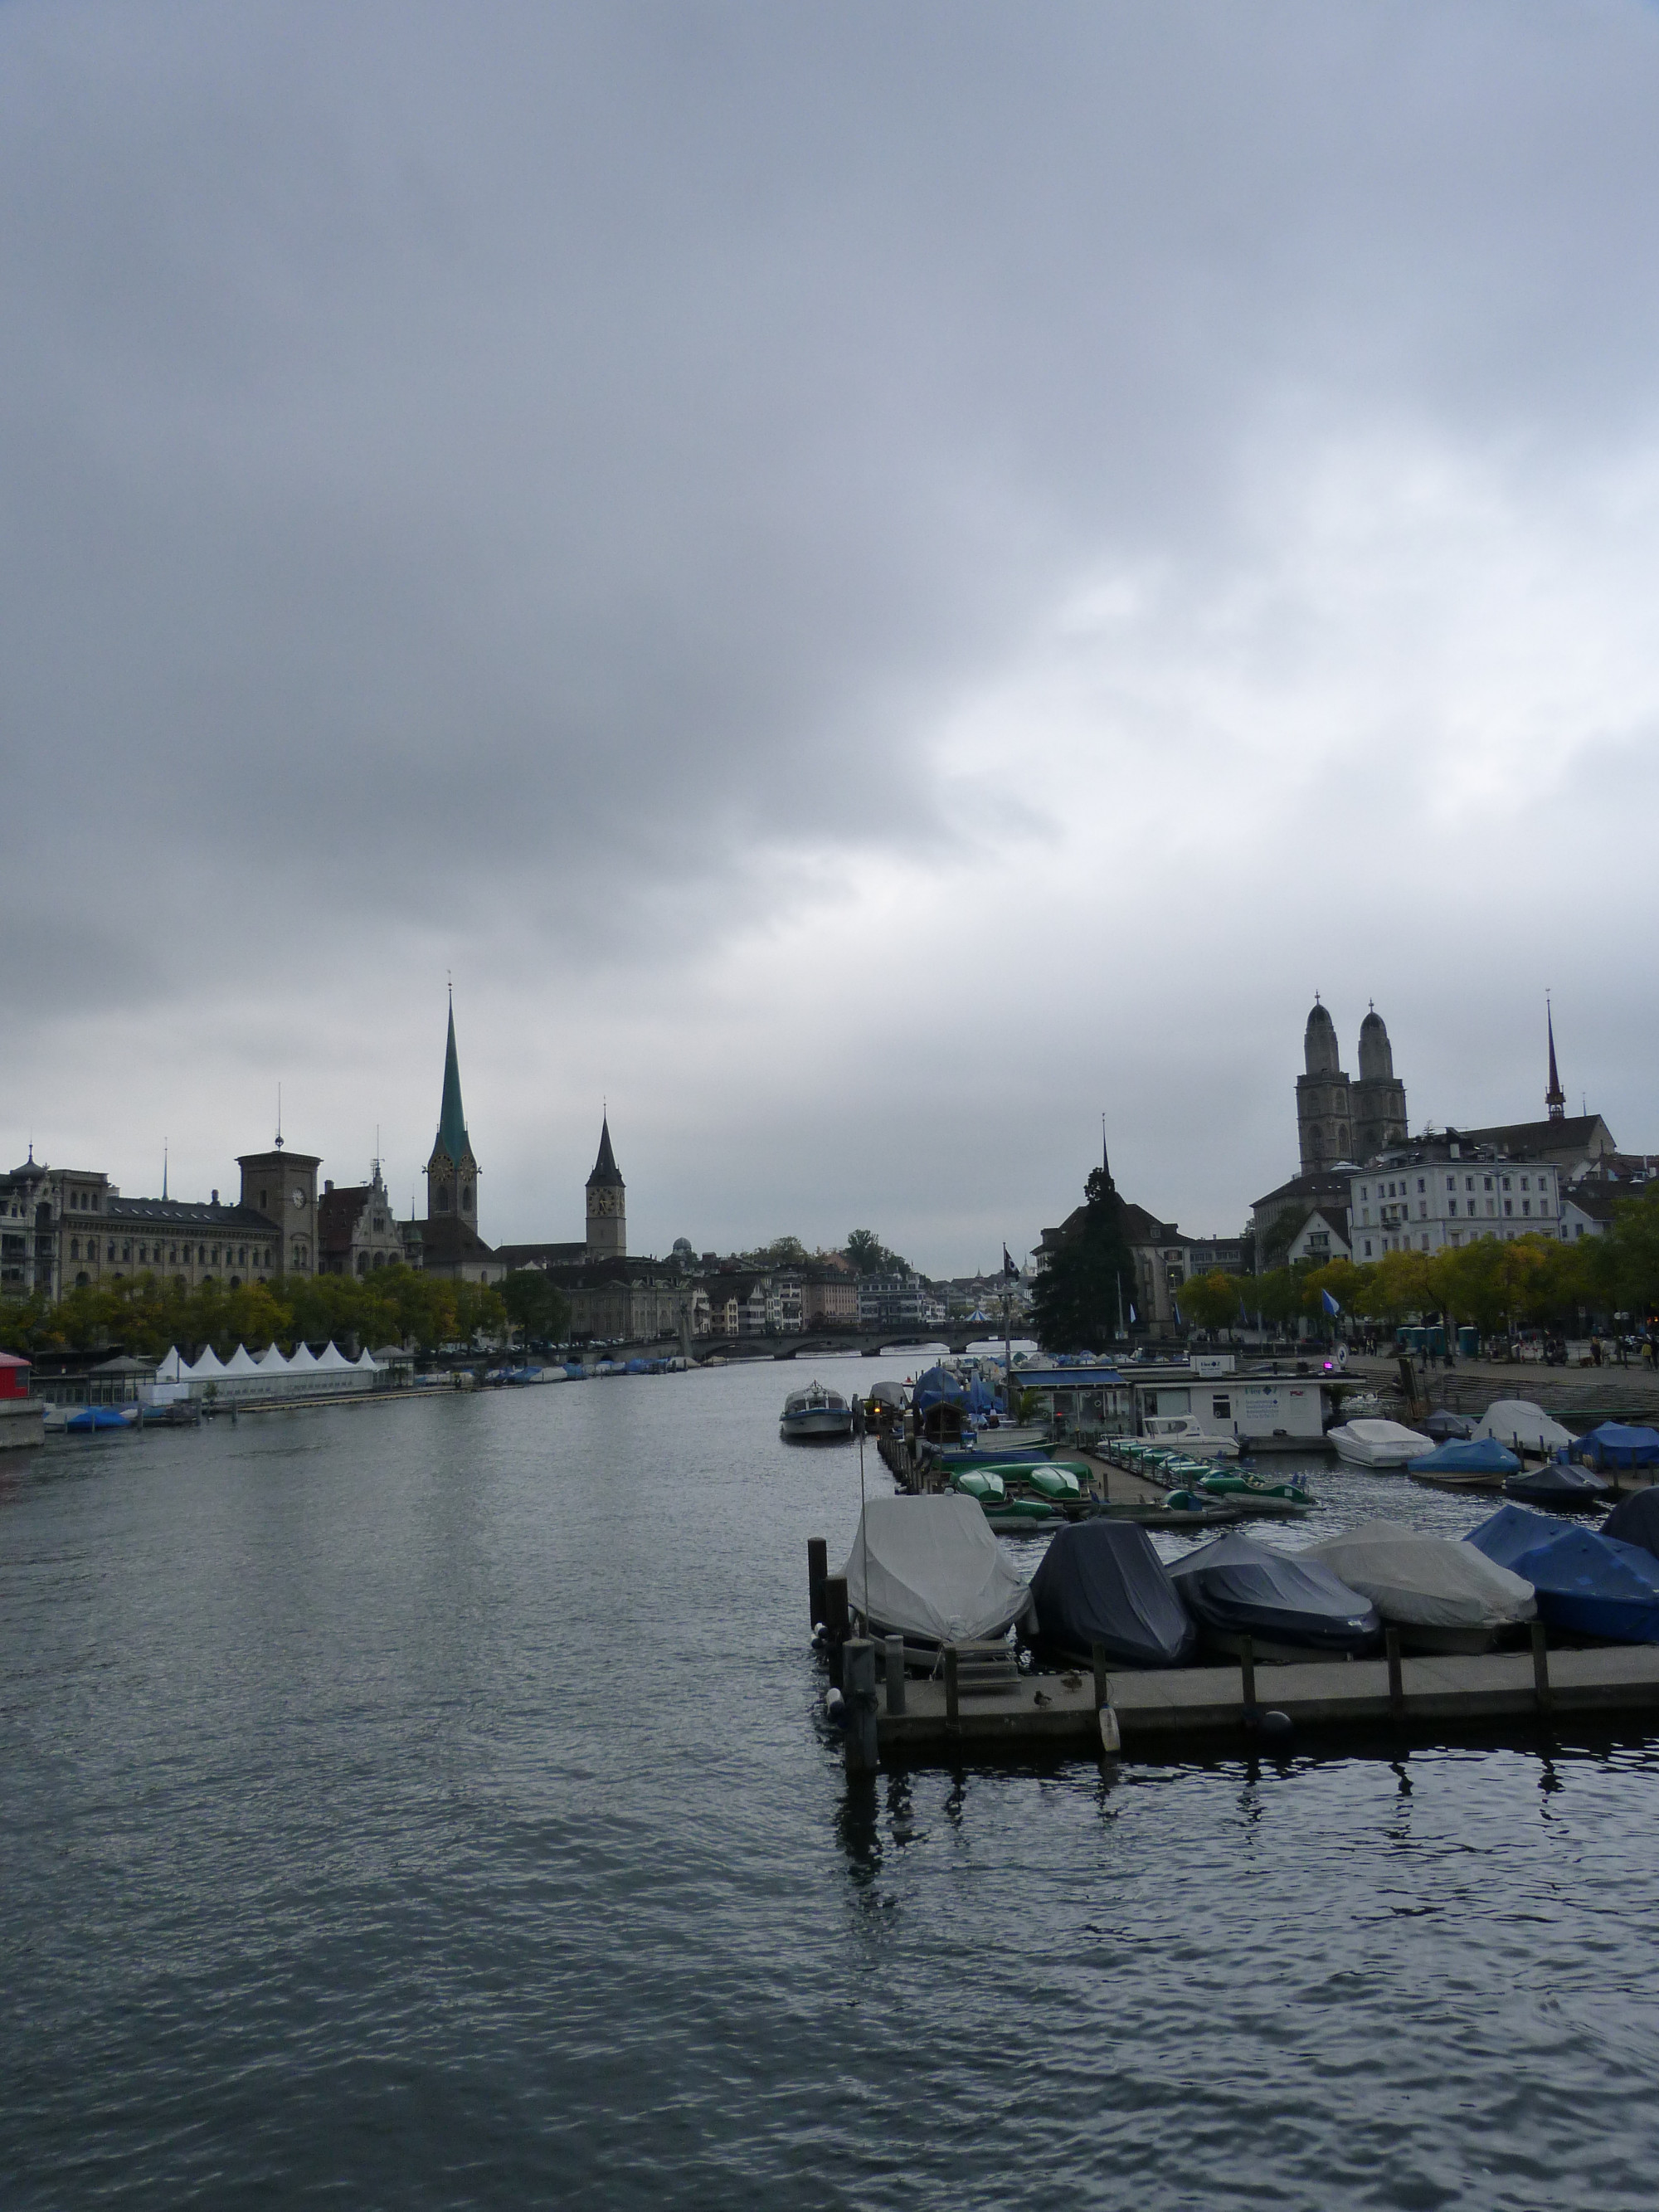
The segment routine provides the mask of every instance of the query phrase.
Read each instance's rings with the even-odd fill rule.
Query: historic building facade
[[[440,1116],[434,1146],[427,1164],[428,1216],[419,1232],[420,1264],[424,1272],[450,1279],[484,1284],[498,1282],[507,1270],[479,1235],[477,1225],[478,1167],[470,1141],[463,1104],[452,999],[450,1005]]]
[[[1304,1071],[1296,1085],[1301,1172],[1304,1175],[1325,1171],[1340,1161],[1361,1161],[1391,1145],[1405,1142],[1407,1124],[1405,1085],[1394,1073],[1391,1047],[1384,1022],[1372,1006],[1361,1026],[1359,1040],[1359,1079],[1356,1082],[1342,1069],[1335,1026],[1329,1012],[1316,997],[1304,1031]]]
[[[406,1260],[406,1240],[381,1176],[380,1163],[376,1159],[368,1184],[337,1188],[331,1180],[326,1181],[318,1209],[319,1273],[359,1277]]]

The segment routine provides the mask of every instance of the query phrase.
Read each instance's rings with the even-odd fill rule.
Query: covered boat
[[[990,1468],[962,1468],[952,1471],[950,1483],[952,1490],[974,1499],[982,1506],[1000,1505],[1005,1500],[1006,1493],[1002,1471]]]
[[[1641,1489],[1613,1510],[1603,1522],[1598,1533],[1605,1537],[1637,1546],[1659,1559],[1659,1487]]]
[[[1405,1648],[1436,1651],[1480,1651],[1487,1649],[1503,1631],[1534,1617],[1536,1607],[1531,1583],[1464,1542],[1430,1536],[1384,1520],[1373,1520],[1313,1547],[1302,1556],[1320,1559],[1346,1585],[1371,1601],[1385,1625],[1398,1626]]]
[[[1327,1439],[1343,1459],[1350,1464],[1374,1469],[1396,1469],[1432,1449],[1430,1440],[1419,1432],[1389,1419],[1358,1419],[1331,1428]]]
[[[1467,1416],[1442,1409],[1430,1415],[1420,1425],[1424,1433],[1437,1443],[1467,1441],[1474,1437],[1476,1430],[1474,1421]]]
[[[1240,1534],[1229,1534],[1210,1542],[1169,1566],[1167,1571],[1209,1640],[1231,1651],[1247,1633],[1259,1657],[1304,1658],[1311,1653],[1342,1657],[1368,1650],[1382,1631],[1379,1616],[1369,1600],[1341,1582],[1328,1566],[1306,1554],[1279,1552]]]
[[[1505,1505],[1463,1540],[1529,1581],[1535,1589],[1539,1616],[1548,1624],[1583,1635],[1620,1642],[1659,1643],[1659,1559],[1640,1547],[1579,1526],[1571,1526],[1513,1504]]]
[[[847,1578],[849,1607],[864,1618],[872,1636],[899,1635],[929,1656],[946,1642],[999,1638],[1030,1613],[1031,1595],[987,1523],[983,1510],[970,1498],[953,1494],[869,1499],[842,1571]]]
[[[1407,1471],[1414,1480],[1448,1489],[1498,1490],[1504,1486],[1505,1477],[1518,1474],[1522,1462],[1516,1455],[1488,1437],[1472,1440],[1445,1443],[1407,1463]]]
[[[1594,1510],[1604,1506],[1611,1497],[1613,1486],[1607,1478],[1586,1468],[1574,1466],[1565,1461],[1552,1461],[1511,1475],[1502,1486],[1506,1495],[1526,1503],[1564,1510]]]
[[[1197,1629],[1144,1529],[1131,1523],[1097,1519],[1064,1527],[1054,1538],[1031,1583],[1031,1596],[1036,1619],[1030,1638],[1039,1654],[1057,1662],[1090,1662],[1095,1645],[1103,1645],[1112,1665],[1133,1668],[1172,1667],[1186,1663],[1196,1648]]]
[[[844,1397],[815,1381],[805,1389],[791,1393],[786,1400],[780,1423],[780,1436],[791,1440],[835,1438],[850,1436],[853,1425],[851,1407]]]
[[[1527,1451],[1539,1456],[1547,1456],[1571,1444],[1571,1432],[1550,1417],[1535,1402],[1516,1399],[1499,1400],[1490,1405],[1475,1430],[1478,1437],[1492,1437],[1517,1451]]]
[[[1580,1437],[1575,1451],[1587,1464],[1596,1470],[1626,1469],[1659,1466],[1659,1430],[1607,1421]]]

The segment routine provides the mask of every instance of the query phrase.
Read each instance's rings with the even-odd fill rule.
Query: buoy
[[[1262,1735],[1272,1737],[1285,1737],[1293,1733],[1293,1724],[1287,1713],[1277,1709],[1272,1709],[1262,1713],[1260,1724]]]

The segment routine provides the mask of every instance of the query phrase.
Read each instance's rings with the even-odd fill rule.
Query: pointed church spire
[[[452,990],[449,1006],[447,1048],[440,1120],[437,1134],[437,1148],[445,1152],[452,1162],[458,1164],[471,1152],[462,1101],[453,1015]]]
[[[1547,1092],[1547,1105],[1549,1120],[1557,1121],[1565,1119],[1565,1097],[1559,1081],[1553,1031],[1553,1010],[1547,993],[1547,1024],[1548,1038],[1548,1087]]]
[[[623,1180],[617,1166],[608,1128],[608,1113],[602,1116],[602,1133],[595,1166],[588,1180],[588,1188],[604,1185],[621,1186]]]

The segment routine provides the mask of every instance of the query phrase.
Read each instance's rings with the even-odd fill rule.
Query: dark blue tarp
[[[1659,1559],[1638,1547],[1510,1504],[1506,1505],[1464,1540],[1534,1584],[1540,1618],[1547,1624],[1607,1640],[1659,1643]]]
[[[1407,1462],[1410,1472],[1511,1474],[1518,1471],[1522,1463],[1514,1454],[1492,1438],[1442,1443],[1435,1450]]]
[[[1575,1454],[1594,1468],[1632,1468],[1659,1465],[1659,1431],[1646,1426],[1632,1426],[1609,1422],[1587,1432],[1578,1441]]]
[[[917,1376],[913,1391],[913,1402],[918,1418],[936,1404],[966,1405],[969,1395],[961,1380],[937,1364]]]
[[[1437,1443],[1465,1440],[1474,1437],[1475,1424],[1468,1417],[1443,1410],[1431,1414],[1419,1425],[1423,1432]]]
[[[1528,1468],[1510,1477],[1503,1486],[1506,1495],[1527,1503],[1556,1508],[1586,1508],[1604,1504],[1612,1491],[1610,1480],[1589,1468],[1552,1460],[1540,1467]]]
[[[1231,1638],[1248,1633],[1263,1642],[1330,1653],[1348,1654],[1365,1650],[1381,1635],[1381,1619],[1374,1607],[1319,1562],[1271,1548],[1240,1534],[1219,1537],[1172,1564],[1167,1571],[1193,1613],[1205,1628]]]
[[[1137,1668],[1182,1665],[1196,1646],[1197,1631],[1143,1527],[1097,1519],[1066,1526],[1055,1534],[1030,1583],[1038,1625],[1032,1642],[1049,1656],[1089,1662],[1094,1644],[1103,1644],[1112,1663]]]
[[[1642,1489],[1609,1512],[1598,1532],[1605,1537],[1635,1545],[1659,1559],[1659,1487]]]

